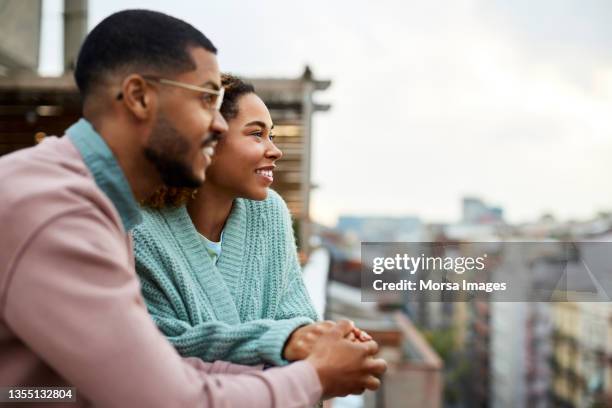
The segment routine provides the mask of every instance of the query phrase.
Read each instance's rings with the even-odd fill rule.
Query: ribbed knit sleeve
[[[296,328],[311,322],[309,318],[301,317],[279,320],[263,319],[246,322],[234,325],[219,321],[208,321],[193,325],[188,322],[168,313],[168,308],[159,304],[159,296],[155,296],[156,302],[148,302],[148,309],[154,321],[165,336],[181,355],[198,357],[205,361],[222,360],[240,364],[251,365],[266,363],[274,365],[282,365],[286,364],[281,355],[282,349],[287,338]],[[153,285],[143,284],[143,291],[145,298],[150,298],[155,289]]]
[[[141,288],[150,314],[159,328],[181,355],[201,358],[205,361],[223,360],[241,364],[252,365],[266,363],[274,365],[283,365],[287,363],[282,357],[282,350],[287,339],[296,328],[313,322],[311,316],[296,314],[279,319],[267,318],[241,322],[230,295],[223,297],[223,279],[199,279],[191,269],[191,265],[172,244],[171,231],[167,229],[162,217],[145,213],[144,222],[134,230],[133,236],[135,245],[136,269],[141,281]],[[203,271],[214,278],[217,272],[210,268]],[[184,246],[183,250],[191,251],[196,249]],[[223,303],[213,300],[223,298]],[[209,260],[202,257],[199,261]]]

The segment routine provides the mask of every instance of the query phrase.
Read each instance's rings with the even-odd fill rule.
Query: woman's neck
[[[235,196],[226,192],[220,191],[209,183],[205,183],[197,192],[195,198],[187,204],[187,210],[192,221],[198,232],[210,240],[216,242],[220,241],[221,233],[230,214]]]

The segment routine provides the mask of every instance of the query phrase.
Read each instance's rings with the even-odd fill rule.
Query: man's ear
[[[121,101],[132,114],[139,119],[144,120],[149,119],[152,114],[152,106],[154,103],[154,95],[152,89],[144,78],[137,74],[131,74],[124,79],[121,85]]]

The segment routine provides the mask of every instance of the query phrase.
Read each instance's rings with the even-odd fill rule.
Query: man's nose
[[[211,125],[212,131],[219,133],[223,133],[227,131],[228,129],[228,125],[226,121],[219,111],[215,111],[214,113],[213,120]]]

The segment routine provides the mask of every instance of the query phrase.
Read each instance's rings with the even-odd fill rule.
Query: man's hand
[[[351,321],[342,320],[319,337],[307,359],[315,367],[322,385],[324,398],[360,393],[366,389],[375,390],[380,386],[379,378],[386,370],[386,361],[374,357],[378,350],[378,344],[371,340],[363,342],[357,341],[352,341],[347,338],[355,329]]]

